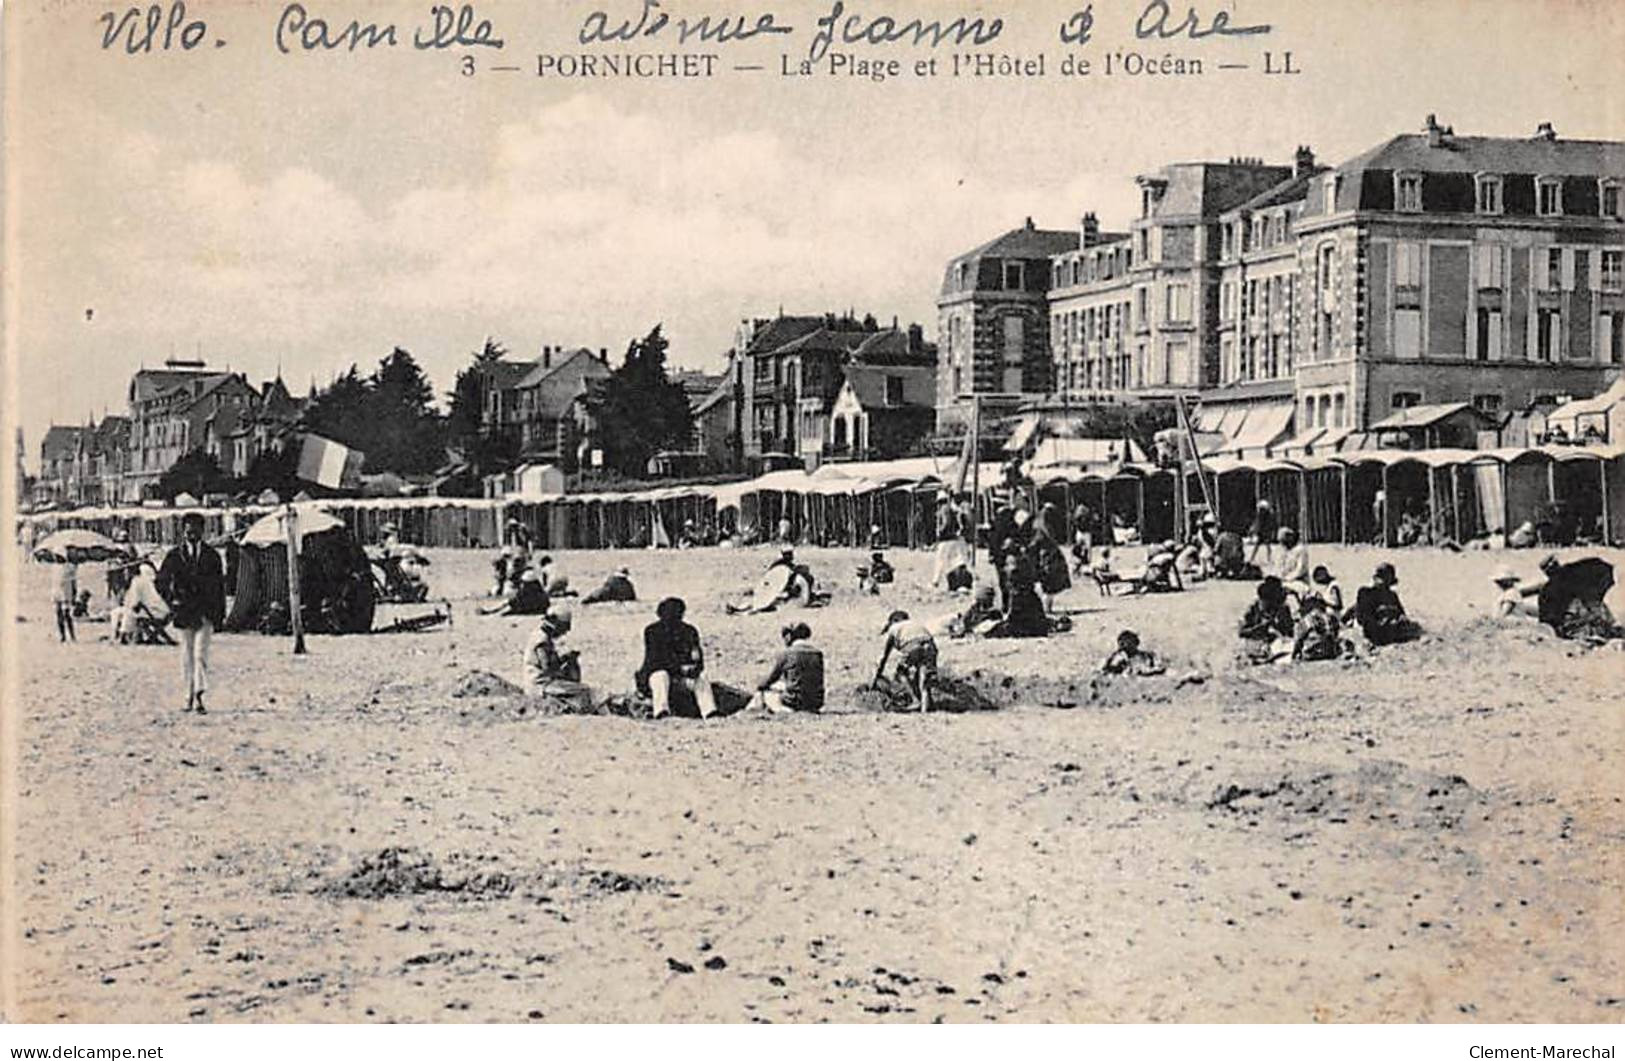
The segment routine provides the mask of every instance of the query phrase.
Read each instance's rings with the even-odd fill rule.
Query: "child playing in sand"
[[[1340,587],[1325,565],[1317,565],[1312,572],[1308,594],[1317,597],[1336,615],[1341,615],[1344,607],[1344,600]]]
[[[1107,657],[1100,669],[1103,674],[1119,675],[1125,674],[1137,677],[1153,676],[1165,673],[1166,667],[1156,655],[1142,648],[1138,634],[1131,630],[1123,630],[1118,636],[1116,650]]]
[[[1332,660],[1341,656],[1342,648],[1338,618],[1318,595],[1307,593],[1300,599],[1300,615],[1295,628],[1292,657],[1296,661],[1311,661]]]
[[[1246,644],[1245,654],[1252,662],[1267,662],[1290,654],[1294,632],[1294,621],[1287,603],[1287,593],[1278,578],[1267,576],[1257,585],[1255,601],[1249,606],[1240,624],[1239,635]]]
[[[925,624],[911,619],[908,612],[897,610],[890,614],[885,628],[883,650],[874,679],[877,685],[881,682],[887,663],[895,650],[899,657],[895,675],[896,679],[904,684],[919,705],[922,713],[930,710],[931,687],[936,683],[938,654],[935,639]]]

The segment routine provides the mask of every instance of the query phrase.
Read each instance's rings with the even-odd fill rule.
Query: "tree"
[[[423,371],[409,352],[398,347],[381,362],[371,378],[366,404],[367,427],[372,435],[370,448],[365,446],[367,470],[377,472],[423,473],[435,470],[444,462],[444,431],[440,416],[433,406],[433,390]]]
[[[500,440],[482,438],[483,408],[492,364],[504,357],[508,351],[500,342],[488,337],[479,351],[474,352],[470,364],[459,372],[450,395],[446,425],[447,444],[463,451],[465,459],[483,474],[489,461],[498,459],[500,449],[512,447],[492,446]]]
[[[303,487],[297,479],[299,447],[295,436],[290,438],[279,448],[271,448],[260,453],[250,464],[246,474],[238,484],[238,488],[256,496],[268,488],[284,499],[293,497]]]
[[[215,457],[200,447],[189,451],[176,461],[160,478],[155,488],[157,495],[166,500],[172,500],[181,493],[186,493],[201,500],[206,494],[223,492],[231,486],[229,480],[222,472]]]
[[[603,385],[588,396],[587,406],[595,421],[594,430],[608,464],[633,477],[646,476],[648,460],[662,450],[686,447],[691,433],[692,416],[684,389],[669,379],[666,372],[666,356],[669,345],[658,323],[646,336],[629,344],[624,363],[613,371]]]
[[[348,371],[337,379],[327,388],[315,394],[308,405],[304,418],[305,424],[313,433],[354,448],[365,450],[369,440],[366,419],[368,412],[369,387],[367,381],[361,378],[356,367],[352,364]]]
[[[354,365],[312,400],[305,416],[305,426],[314,433],[365,453],[368,472],[424,473],[438,468],[444,460],[444,423],[433,405],[433,388],[409,351],[396,347],[371,375],[363,379]]]

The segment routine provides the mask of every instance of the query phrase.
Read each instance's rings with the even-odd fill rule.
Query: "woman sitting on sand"
[[[1031,561],[1024,552],[1018,550],[1009,554],[1005,560],[1005,581],[1007,600],[1004,618],[988,631],[988,637],[1046,637],[1050,632],[1050,621],[1035,586],[1037,576]]]
[[[578,651],[560,651],[559,642],[572,628],[572,619],[566,611],[550,610],[541,619],[525,648],[523,659],[526,672],[528,691],[535,695],[558,702],[566,713],[577,713],[591,709],[594,699],[592,690],[582,683]]]
[[[1399,582],[1394,566],[1389,563],[1380,563],[1375,569],[1372,583],[1359,589],[1354,603],[1344,614],[1343,621],[1353,620],[1358,623],[1367,641],[1374,646],[1389,645],[1416,640],[1421,632],[1419,625],[1409,618],[1400,599],[1392,587]]]
[[[1266,662],[1290,652],[1294,629],[1294,621],[1287,603],[1287,594],[1279,579],[1269,575],[1259,583],[1256,590],[1256,598],[1244,615],[1239,628],[1239,635],[1246,643],[1245,654],[1253,662]]]
[[[550,606],[550,596],[542,584],[541,577],[535,569],[527,568],[521,573],[513,595],[506,601],[493,607],[480,609],[479,614],[486,615],[498,614],[507,615],[544,615]]]
[[[1317,596],[1335,616],[1341,616],[1344,610],[1344,600],[1340,586],[1325,565],[1317,565],[1311,574],[1309,595]]]
[[[775,660],[774,665],[758,686],[758,700],[771,714],[798,711],[815,713],[821,711],[824,704],[824,659],[821,651],[808,642],[813,632],[806,623],[794,623],[781,628],[781,636],[785,647]]]
[[[638,691],[653,700],[652,717],[658,719],[673,711],[673,689],[690,694],[701,718],[708,718],[717,711],[711,682],[703,678],[704,658],[698,630],[684,621],[687,606],[681,598],[670,597],[662,600],[657,607],[657,621],[646,627],[644,633],[644,658],[636,676]]]
[[[977,635],[987,635],[1003,617],[997,606],[995,588],[985,584],[976,588],[973,599],[962,611],[937,617],[927,623],[932,635],[956,639]]]
[[[602,584],[588,593],[583,599],[583,605],[610,602],[624,602],[636,600],[636,590],[630,578],[629,568],[621,567],[606,577]]]
[[[769,566],[754,588],[735,601],[725,604],[727,614],[758,614],[773,611],[780,605],[798,599],[810,608],[829,601],[829,594],[818,591],[810,569],[796,562],[793,551],[786,548]]]

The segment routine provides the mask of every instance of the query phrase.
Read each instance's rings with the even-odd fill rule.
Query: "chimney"
[[[552,357],[553,349],[551,345],[544,345],[542,352],[542,361],[544,369],[550,368],[552,363]]]
[[[1034,219],[1030,216],[1026,216],[1024,226],[1027,231],[1033,231],[1035,228]]]
[[[601,363],[607,365],[607,347],[600,347],[598,356]]]
[[[1095,217],[1095,211],[1090,211],[1084,214],[1084,223],[1080,226],[1082,239],[1078,241],[1085,247],[1092,247],[1100,241],[1100,218]]]
[[[1450,131],[1438,124],[1435,114],[1429,113],[1426,118],[1423,130],[1427,135],[1429,146],[1437,148],[1443,145],[1445,136]]]
[[[1294,175],[1301,178],[1312,173],[1315,167],[1315,155],[1308,145],[1300,145],[1296,150],[1294,158]]]
[[[1557,136],[1554,125],[1550,122],[1540,122],[1532,139],[1550,142],[1556,141]]]
[[[924,346],[923,329],[919,323],[912,323],[908,328],[908,349],[911,354],[921,352]]]

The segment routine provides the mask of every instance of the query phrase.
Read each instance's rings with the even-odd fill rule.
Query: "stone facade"
[[[964,397],[981,392],[994,404],[1040,382],[1042,374],[1001,359],[1002,317],[1043,305],[1052,390],[1072,402],[1198,395],[1203,406],[1291,410],[1295,433],[1360,430],[1405,405],[1463,401],[1498,415],[1561,397],[1594,395],[1620,374],[1624,339],[1625,143],[1563,140],[1547,125],[1530,138],[1458,137],[1430,117],[1421,134],[1399,135],[1333,169],[1317,166],[1305,147],[1288,167],[1253,159],[1175,164],[1139,178],[1142,209],[1127,233],[1101,233],[1091,214],[1070,234],[1019,229],[952,261],[938,301],[943,357],[937,396],[939,426],[961,418]],[[1031,252],[1042,237],[1062,245],[1048,256],[1047,283],[1007,290],[1000,260]]]

